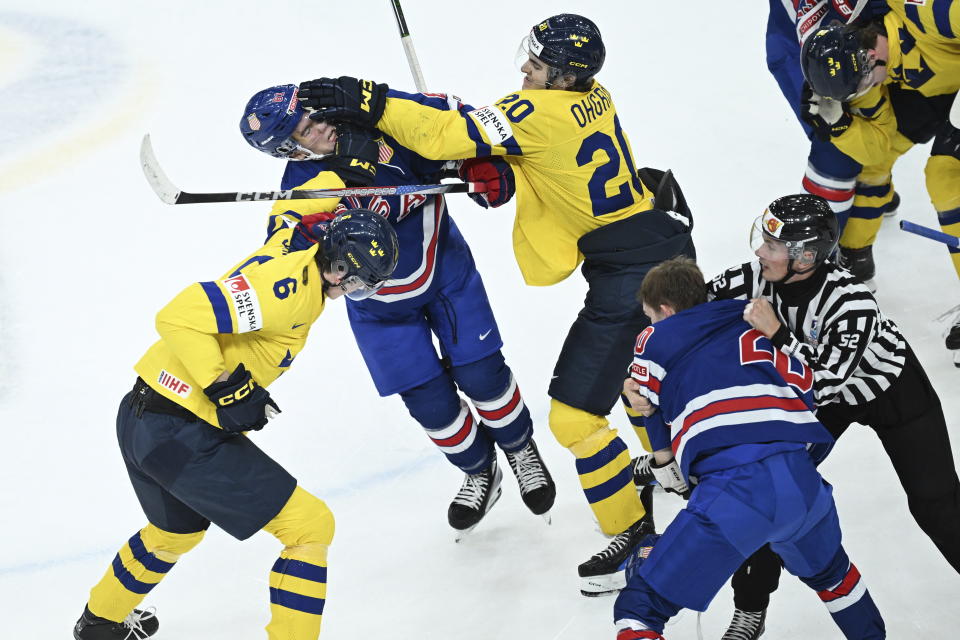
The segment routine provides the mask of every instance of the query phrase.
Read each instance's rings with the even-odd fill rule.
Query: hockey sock
[[[455,382],[469,398],[476,409],[483,428],[504,451],[514,452],[524,447],[532,436],[533,432],[532,420],[511,370],[506,364],[501,352],[497,352],[474,363],[453,367],[451,373]]]
[[[643,421],[645,417],[633,410],[624,394],[621,394],[621,399],[629,421],[642,445],[646,452],[652,453],[652,448]]]
[[[315,640],[319,637],[327,587],[327,552],[334,535],[334,517],[326,504],[298,486],[280,513],[263,528],[284,543],[285,547],[271,569],[269,580],[271,620],[266,628],[269,640]]]
[[[115,621],[122,621],[168,573],[180,556],[196,546],[204,536],[205,531],[185,534],[168,533],[149,523],[145,528],[134,534],[116,555],[110,567],[99,582],[91,590],[88,606],[93,615]]]
[[[589,413],[552,399],[549,421],[551,429],[559,443],[570,450],[576,458],[576,467],[585,496],[604,533],[608,535],[615,535],[621,533],[644,516],[645,512],[633,483],[633,472],[629,451],[614,429],[610,429],[605,417]]]
[[[401,392],[401,397],[411,415],[424,429],[429,437],[451,463],[467,474],[475,474],[490,466],[493,443],[489,435],[479,428],[471,410],[457,392],[451,377],[445,372],[439,376],[417,387]]]
[[[868,184],[859,181],[856,186],[854,202],[849,212],[849,217],[840,242],[842,246],[849,248],[860,248],[873,245],[883,220],[883,214],[894,198],[895,194],[892,183],[888,175],[881,178],[882,182],[878,185]]]
[[[927,188],[933,204],[938,213],[941,230],[945,233],[956,236],[960,236],[960,172],[960,159],[949,155],[932,155],[928,160],[925,171]],[[949,248],[951,260],[959,278],[960,276],[960,249]]]

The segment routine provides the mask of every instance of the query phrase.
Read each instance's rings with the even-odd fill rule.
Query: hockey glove
[[[337,139],[334,155],[325,158],[327,167],[336,173],[344,182],[347,187],[366,186],[372,185],[376,175],[379,150],[379,143],[374,139],[375,131],[345,123],[337,126]]]
[[[822,141],[828,141],[845,133],[852,123],[852,117],[845,103],[820,96],[812,91],[809,85],[805,83],[801,98],[801,119],[811,126],[818,139]]]
[[[513,171],[509,164],[499,157],[487,157],[464,160],[459,170],[460,178],[466,182],[475,182],[484,183],[488,190],[484,193],[469,193],[468,196],[484,208],[501,206],[511,199],[515,191],[515,180]]]
[[[291,251],[299,251],[308,249],[321,240],[325,236],[327,228],[330,222],[335,216],[335,212],[320,212],[322,213],[309,214],[302,217],[295,227],[291,235],[290,244]]]
[[[662,465],[658,465],[655,461],[651,463],[651,470],[657,482],[665,491],[675,493],[679,495],[685,499],[689,499],[691,491],[684,479],[679,466],[675,460]]]
[[[265,389],[258,385],[241,362],[226,380],[214,383],[204,389],[205,393],[216,406],[216,414],[222,429],[229,432],[242,432],[248,430],[261,430],[266,422],[281,411]]]
[[[336,79],[322,78],[304,82],[299,85],[299,99],[303,107],[318,114],[322,119],[339,122],[348,122],[372,128],[376,126],[384,110],[388,85],[378,84],[372,81],[353,78],[348,76],[342,76]]]

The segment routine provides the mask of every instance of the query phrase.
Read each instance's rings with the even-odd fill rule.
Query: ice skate
[[[855,277],[868,287],[872,292],[876,292],[876,285],[874,281],[876,270],[871,246],[853,249],[840,246],[838,255],[837,264],[842,268],[848,271]]]
[[[625,571],[627,561],[637,546],[649,535],[655,533],[652,509],[652,486],[645,486],[641,492],[641,500],[647,512],[644,516],[625,531],[613,537],[607,547],[579,566],[578,571],[581,581],[581,595],[592,597],[615,593],[624,587],[626,583]]]
[[[85,606],[83,613],[75,625],[73,633],[75,640],[143,640],[152,636],[158,631],[159,623],[152,608],[145,610],[136,609],[121,622],[117,622],[96,616]]]
[[[946,348],[952,352],[954,365],[960,369],[960,305],[952,308],[939,317],[937,321],[947,321],[948,325],[944,332],[945,344]]]
[[[645,454],[632,459],[633,469],[633,480],[635,485],[639,488],[656,484],[655,477],[652,470],[652,464],[654,460],[653,454]]]
[[[467,474],[458,493],[451,503],[448,509],[448,521],[451,527],[458,530],[454,541],[458,542],[476,526],[497,501],[502,493],[501,486],[502,475],[494,455],[490,467],[476,474]]]
[[[517,478],[523,502],[532,513],[542,516],[549,525],[551,521],[549,511],[554,503],[556,492],[556,487],[548,470],[538,451],[535,442],[531,439],[525,447],[516,452],[506,454],[507,460],[514,474]]]
[[[898,215],[901,200],[898,193],[894,192],[892,200],[883,207],[883,218],[892,218]]]
[[[765,625],[766,609],[758,612],[751,612],[735,609],[733,617],[729,626],[720,640],[756,640],[761,637],[765,630]]]

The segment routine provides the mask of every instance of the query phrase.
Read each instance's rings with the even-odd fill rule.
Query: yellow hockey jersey
[[[926,96],[942,95],[957,92],[960,85],[960,0],[886,0],[892,10],[883,18],[888,38],[888,83],[897,82],[904,88],[916,90]]]
[[[603,86],[595,82],[589,91],[527,90],[508,94],[494,105],[471,110],[444,110],[423,102],[420,95],[390,92],[378,128],[421,156],[437,160],[503,155],[514,171],[516,180],[516,215],[513,234],[514,254],[527,284],[548,286],[566,278],[584,258],[576,246],[579,237],[604,225],[652,208],[652,193],[639,181],[627,136],[621,127],[611,96]]]
[[[153,389],[211,424],[219,426],[215,406],[202,391],[224,371],[233,371],[241,362],[259,384],[265,388],[287,369],[304,346],[310,327],[323,310],[325,300],[320,273],[315,260],[316,246],[304,251],[287,252],[292,228],[278,232],[264,245],[217,280],[191,284],[157,313],[156,326],[161,339],[151,346],[134,367],[141,378]]]

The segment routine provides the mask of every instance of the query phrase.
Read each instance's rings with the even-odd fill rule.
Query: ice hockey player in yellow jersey
[[[960,129],[948,117],[960,85],[960,0],[886,0],[890,10],[881,21],[852,26],[831,26],[818,30],[807,39],[800,54],[803,72],[814,93],[804,106],[806,118],[818,134],[864,167],[857,181],[879,193],[889,193],[890,174],[896,159],[916,144],[934,141],[925,171],[927,189],[944,233],[960,236]],[[840,242],[843,247],[872,247],[882,219],[878,216],[870,219],[850,218]],[[955,361],[960,367],[960,314],[947,335],[946,347],[955,351]],[[949,249],[955,271],[960,277],[960,250]],[[868,272],[873,272],[871,256]]]
[[[502,156],[513,169],[516,179],[516,215],[513,233],[514,254],[526,283],[537,286],[553,285],[569,276],[580,264],[589,287],[585,305],[570,330],[558,360],[549,389],[551,398],[550,427],[558,441],[574,454],[583,491],[604,533],[615,537],[609,546],[579,567],[582,593],[592,596],[622,587],[621,563],[653,524],[635,489],[630,453],[605,418],[617,401],[637,334],[649,323],[635,297],[645,272],[661,261],[679,254],[694,255],[689,211],[671,174],[638,169],[610,92],[594,78],[604,62],[605,50],[597,25],[582,16],[561,13],[536,24],[523,41],[523,86],[490,105],[463,113],[431,106],[421,94],[406,94],[368,80],[322,78],[300,84],[301,103],[325,119],[376,127],[422,156],[433,159],[466,159],[461,173],[467,180],[492,183],[496,177],[489,157]]]
[[[369,210],[351,210],[310,229],[302,225],[276,233],[270,241],[217,280],[190,284],[157,314],[158,340],[134,367],[139,375],[132,390],[122,400],[117,419],[118,440],[129,477],[149,523],[125,543],[93,590],[73,633],[76,640],[144,639],[154,635],[160,626],[153,612],[136,608],[185,553],[199,544],[211,522],[242,541],[262,529],[277,537],[285,546],[269,573],[271,620],[266,629],[269,640],[317,640],[326,596],[327,551],[334,534],[334,517],[325,503],[300,487],[294,477],[247,438],[245,431],[261,429],[280,410],[265,388],[290,367],[329,298],[370,295],[390,276],[397,261],[396,236],[386,219]]]

